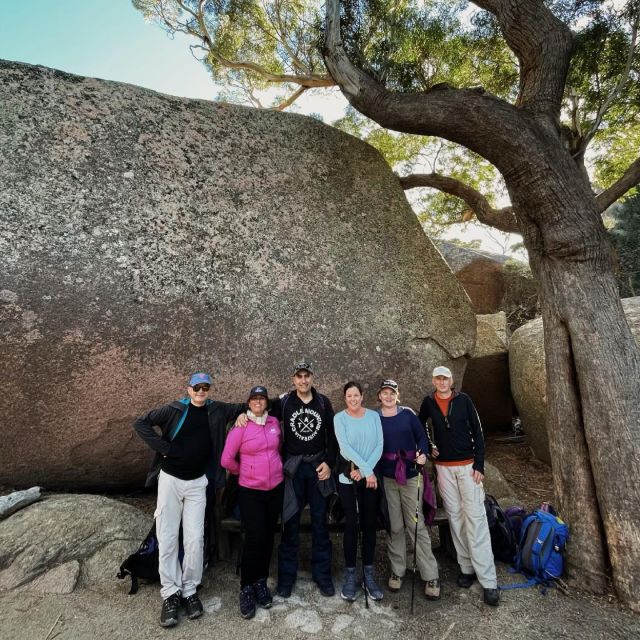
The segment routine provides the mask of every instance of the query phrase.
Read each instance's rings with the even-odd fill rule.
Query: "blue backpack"
[[[562,576],[564,569],[564,551],[569,535],[568,526],[559,518],[551,513],[538,509],[523,521],[518,551],[512,572],[522,573],[530,578],[524,583],[501,585],[501,590],[506,590],[527,587],[537,584],[549,586]]]

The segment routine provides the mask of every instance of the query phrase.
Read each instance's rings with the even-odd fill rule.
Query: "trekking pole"
[[[362,583],[364,591],[365,601],[365,608],[369,609],[368,597],[364,567],[364,561],[363,538],[359,510],[357,490],[357,483],[353,479],[352,482],[354,489],[354,494],[356,510],[356,523],[358,534],[358,541],[361,552],[362,576]],[[353,462],[351,462],[351,470],[354,471],[355,467]]]
[[[415,586],[417,565],[417,550],[418,542],[417,538],[418,528],[418,522],[420,506],[420,501],[421,497],[420,493],[421,465],[416,464],[415,466],[418,472],[417,481],[418,486],[417,499],[415,513],[414,547],[412,586],[411,593],[410,614],[414,615]],[[419,456],[421,452],[417,451],[417,456]]]

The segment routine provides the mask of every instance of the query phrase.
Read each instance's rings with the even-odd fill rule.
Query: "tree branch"
[[[621,93],[629,78],[633,64],[637,40],[638,31],[640,20],[640,8],[635,13],[635,17],[632,26],[630,46],[626,62],[625,67],[616,85],[599,109],[593,124],[589,132],[582,139],[579,147],[575,155],[582,154],[585,152],[586,148],[598,130],[607,111],[613,102]]]
[[[539,143],[540,124],[537,117],[485,92],[482,88],[466,89],[455,89],[445,84],[436,85],[427,91],[412,93],[394,93],[350,62],[341,40],[339,0],[326,0],[326,22],[324,52],[325,65],[347,99],[359,112],[386,128],[407,133],[438,136],[463,145],[491,162],[506,176],[511,172],[514,165],[520,162],[524,154],[530,154]]]
[[[282,111],[287,108],[301,96],[308,88],[303,86],[299,88],[285,100],[279,104],[270,109],[277,111]]]
[[[470,208],[480,222],[505,232],[520,233],[519,227],[511,206],[499,209],[492,207],[486,197],[473,188],[456,179],[438,174],[432,173],[430,174],[413,174],[399,178],[401,185],[405,190],[417,187],[431,187],[462,199]]]
[[[629,190],[640,183],[640,157],[631,164],[620,178],[613,184],[605,190],[596,196],[596,201],[600,212],[603,212]]]
[[[477,6],[490,12],[495,15],[508,45],[518,58],[520,66],[520,88],[516,106],[535,113],[542,113],[551,117],[555,123],[559,120],[564,88],[573,46],[573,37],[568,26],[561,22],[545,5],[541,0],[472,0]]]

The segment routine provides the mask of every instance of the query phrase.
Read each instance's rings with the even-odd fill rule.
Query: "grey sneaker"
[[[435,580],[430,580],[425,583],[425,597],[429,600],[435,601],[440,599],[441,591],[441,585],[439,579],[433,579]]]
[[[364,567],[364,579],[363,588],[366,588],[368,596],[374,601],[383,600],[383,593],[381,589],[375,580],[372,564]]]
[[[342,586],[341,595],[342,599],[351,602],[355,601],[356,597],[357,582],[356,579],[356,567],[346,567],[345,570],[343,588]]]
[[[396,574],[392,573],[388,581],[388,587],[390,591],[395,592],[399,591],[401,589],[403,580],[402,577],[396,575]]]
[[[178,592],[163,600],[160,623],[162,627],[172,627],[178,624],[178,614],[180,607],[180,593]]]

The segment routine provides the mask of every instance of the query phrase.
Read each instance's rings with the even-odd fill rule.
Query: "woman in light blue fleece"
[[[362,552],[364,585],[370,598],[374,600],[381,600],[384,594],[375,581],[373,566],[376,538],[376,520],[378,484],[374,469],[382,454],[383,446],[383,435],[380,417],[377,412],[362,407],[362,387],[358,382],[350,381],[343,387],[346,409],[334,416],[335,433],[340,449],[341,464],[338,487],[339,494],[345,513],[345,528],[343,541],[345,562],[345,579],[341,594],[342,598],[349,601],[355,601],[357,587],[356,568],[358,533],[358,524],[362,533]]]

